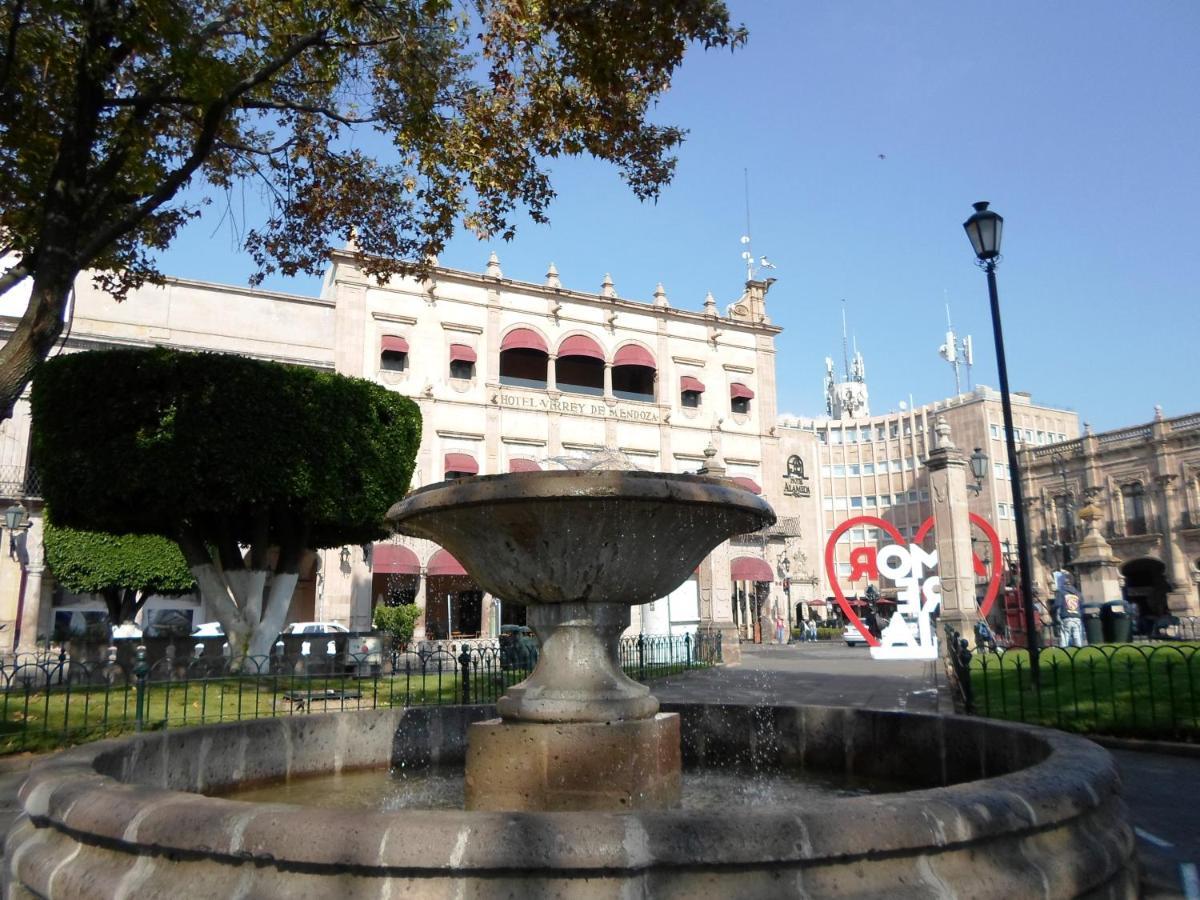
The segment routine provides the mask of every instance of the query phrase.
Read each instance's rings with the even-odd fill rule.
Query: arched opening
[[[376,606],[397,606],[415,603],[419,587],[420,565],[416,554],[408,547],[391,543],[376,543],[372,549],[371,555],[372,573],[372,620]]]
[[[618,349],[613,359],[612,386],[614,396],[623,399],[647,402],[653,402],[655,398],[656,367],[652,355],[643,347],[633,344],[628,344]]]
[[[1166,575],[1166,565],[1161,561],[1148,556],[1130,561],[1121,566],[1121,572],[1125,579],[1125,599],[1131,603],[1137,603],[1140,622],[1139,633],[1147,633],[1155,620],[1169,614],[1167,596],[1171,587]]]
[[[731,563],[731,579],[733,583],[733,613],[734,623],[743,639],[763,643],[762,621],[766,604],[774,577],[771,567],[763,558],[744,556],[733,559]]]
[[[574,335],[565,339],[559,347],[556,365],[556,387],[566,393],[602,396],[604,391],[604,353],[593,339],[584,335]]]
[[[427,582],[425,620],[427,637],[432,640],[441,640],[479,637],[482,629],[482,592],[456,559],[448,551],[441,549],[430,558],[427,568]]]
[[[502,340],[499,361],[499,382],[503,385],[541,389],[547,388],[548,349],[545,341],[536,332],[526,328],[517,328],[507,334]]]

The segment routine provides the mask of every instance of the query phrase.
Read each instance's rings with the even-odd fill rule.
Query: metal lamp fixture
[[[17,553],[16,535],[18,530],[28,529],[31,524],[28,513],[23,504],[19,502],[8,508],[4,514],[4,525],[9,531],[9,549],[10,557],[15,557]]]
[[[970,458],[970,467],[975,480],[975,484],[966,486],[977,496],[982,490],[982,485],[987,473],[988,461],[988,456],[977,446]]]
[[[972,204],[976,212],[963,224],[978,259],[982,261],[995,260],[1000,254],[1003,220],[1000,215],[989,209],[989,202],[982,201]]]
[[[989,208],[988,201],[973,203],[975,211],[963,224],[980,266],[985,271],[988,287],[1005,432],[1005,439],[1010,477],[1013,515],[1018,549],[1020,584],[1030,662],[1031,679],[1035,685],[1040,684],[1038,633],[1033,606],[1031,575],[1031,556],[1025,520],[1025,511],[1016,443],[995,271],[1000,254],[1003,218]]]

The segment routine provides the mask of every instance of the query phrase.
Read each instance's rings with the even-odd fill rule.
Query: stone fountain
[[[481,587],[508,602],[523,604],[542,647],[534,672],[496,702],[500,719],[471,725],[466,766],[466,804],[469,809],[622,809],[667,808],[678,805],[680,793],[680,735],[678,714],[660,713],[657,699],[622,672],[617,654],[619,636],[630,626],[630,606],[652,602],[680,584],[718,543],[736,534],[752,532],[774,523],[775,515],[764,499],[726,482],[698,476],[615,470],[533,472],[443,482],[418,490],[392,508],[388,517],[399,532],[435,541],[455,555]]]
[[[68,750],[35,769],[20,791],[22,813],[5,839],[4,898],[200,897],[733,897],[1134,897],[1137,889],[1133,842],[1112,757],[1095,744],[1056,732],[980,719],[826,707],[678,704],[661,709],[646,689],[627,680],[616,663],[616,638],[629,622],[629,606],[666,594],[721,540],[773,521],[765,502],[724,482],[689,476],[609,471],[528,473],[439,484],[416,492],[391,510],[397,528],[438,540],[491,592],[527,606],[543,645],[538,667],[495,706],[392,709],[254,720],[142,734]],[[466,807],[405,810],[321,809],[219,796],[238,785],[384,766],[410,771],[433,766],[463,767]],[[680,765],[685,772],[720,771],[766,784],[823,772],[890,785],[877,793],[815,797],[803,803],[718,803],[702,809],[677,808]]]

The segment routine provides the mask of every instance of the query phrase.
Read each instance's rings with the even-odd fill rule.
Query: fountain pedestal
[[[630,624],[630,606],[622,603],[567,602],[529,605],[526,620],[543,642],[537,666],[526,680],[509,688],[496,704],[502,718],[470,725],[465,772],[465,805],[474,810],[610,810],[671,808],[680,801],[680,732],[677,714],[658,714],[659,704],[646,687],[625,676],[618,655],[619,637]]]

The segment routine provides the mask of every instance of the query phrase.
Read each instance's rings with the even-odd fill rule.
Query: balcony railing
[[[40,498],[41,494],[40,480],[37,473],[32,467],[9,465],[0,467],[0,498],[9,499],[20,499],[28,497]]]

